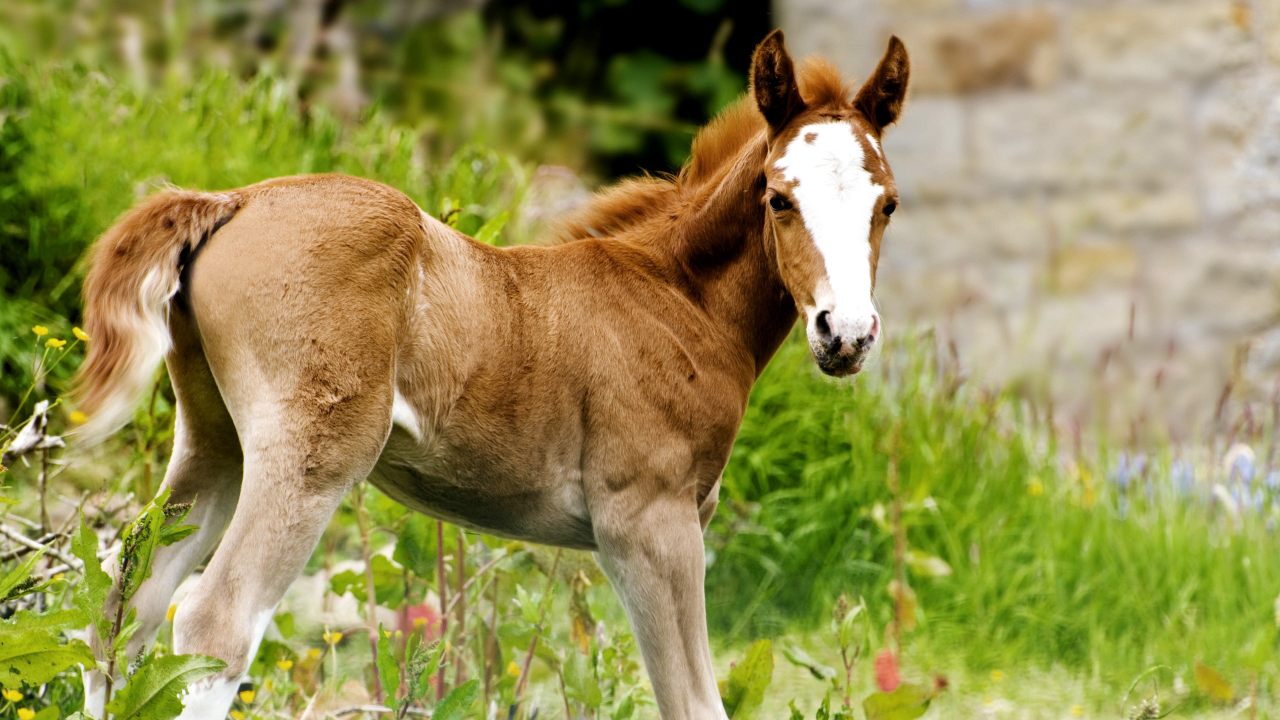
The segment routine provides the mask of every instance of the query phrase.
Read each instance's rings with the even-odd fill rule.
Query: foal
[[[334,175],[282,178],[223,193],[165,191],[134,208],[96,244],[85,288],[87,330],[95,339],[78,381],[87,434],[99,437],[121,426],[163,356],[178,402],[173,456],[165,480],[175,502],[199,497],[190,518],[200,531],[156,555],[154,575],[133,599],[142,625],[130,655],[155,633],[175,588],[222,539],[207,569],[174,618],[174,650],[221,657],[228,668],[189,691],[183,717],[222,719],[285,590],[299,573],[344,494],[365,477],[391,497],[418,511],[477,531],[594,552],[629,613],[664,720],[725,718],[711,663],[704,610],[702,533],[716,506],[720,481],[753,384],[800,314],[821,370],[837,376],[857,373],[881,331],[871,297],[881,238],[898,198],[879,140],[900,113],[908,81],[908,55],[897,37],[855,97],[832,67],[818,61],[796,75],[781,32],[773,32],[754,52],[751,93],[697,136],[690,161],[675,180],[631,180],[604,194],[566,227],[561,245],[496,248],[478,243],[424,214],[404,194],[371,181]],[[90,681],[91,702],[101,703],[103,677]]]

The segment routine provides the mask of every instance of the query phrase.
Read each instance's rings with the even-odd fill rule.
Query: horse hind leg
[[[239,497],[243,463],[238,436],[204,356],[183,317],[175,311],[170,323],[175,346],[166,360],[177,401],[174,446],[162,486],[170,490],[170,502],[195,502],[186,521],[200,529],[175,545],[158,548],[153,560],[152,575],[129,601],[141,625],[127,646],[128,657],[135,657],[153,639],[167,612],[173,592],[214,549],[231,519]],[[86,673],[86,708],[97,717],[101,717],[105,694],[105,675],[96,671]],[[111,617],[120,600],[113,591],[104,610]],[[91,631],[95,649],[101,652],[101,644]],[[112,559],[113,577],[119,570]]]
[[[286,402],[260,404],[251,411],[250,427],[263,429],[245,435],[245,468],[241,502],[216,553],[194,589],[178,607],[174,628],[174,652],[210,655],[228,663],[224,670],[188,689],[181,720],[220,720],[225,717],[281,598],[303,568],[347,490],[370,473],[385,442],[390,423],[391,401],[389,386],[385,398],[360,397],[349,401],[363,408],[359,411],[308,415]]]

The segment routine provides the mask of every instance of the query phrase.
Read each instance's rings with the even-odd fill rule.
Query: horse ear
[[[772,32],[758,46],[753,56],[751,70],[751,91],[760,111],[770,126],[771,134],[775,134],[783,128],[788,120],[804,108],[796,80],[793,62],[785,47],[783,33],[780,29]]]
[[[882,129],[896,121],[901,113],[907,90],[909,75],[909,60],[905,46],[897,36],[891,36],[885,54],[874,72],[863,85],[856,96],[855,104],[878,129]]]

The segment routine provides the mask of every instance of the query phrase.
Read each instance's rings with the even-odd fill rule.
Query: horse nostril
[[[831,337],[831,329],[829,323],[830,311],[823,310],[818,313],[814,321],[814,327],[820,338],[824,343]]]
[[[880,333],[880,326],[878,316],[872,314],[872,321],[870,330],[868,336],[872,342],[877,340]]]

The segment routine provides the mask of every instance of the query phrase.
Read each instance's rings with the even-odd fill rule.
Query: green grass
[[[1195,659],[1240,673],[1251,641],[1276,628],[1273,604],[1280,590],[1280,559],[1267,526],[1272,507],[1234,519],[1207,498],[1209,482],[1232,483],[1202,466],[1196,488],[1183,498],[1169,480],[1167,454],[1150,468],[1151,498],[1142,480],[1130,485],[1123,515],[1119,487],[1106,478],[1100,453],[1059,462],[1058,450],[1016,397],[955,384],[951,376],[938,370],[927,339],[891,342],[877,364],[852,384],[820,377],[799,337],[786,344],[757,387],[725,477],[724,501],[710,542],[716,554],[707,581],[713,628],[732,641],[779,633],[799,623],[822,628],[839,593],[864,594],[882,628],[890,618],[891,604],[885,588],[892,575],[892,537],[875,519],[874,507],[891,503],[886,478],[891,440],[895,433],[911,548],[945,559],[954,572],[946,577],[908,576],[920,600],[920,627],[909,636],[914,661],[980,669],[1021,665],[1073,668],[1118,687],[1151,664],[1164,663],[1188,672]]]
[[[785,345],[755,390],[725,477],[721,508],[709,535],[708,604],[716,642],[734,646],[754,637],[819,633],[838,594],[865,595],[879,629],[889,620],[893,542],[881,518],[891,499],[886,480],[892,451],[905,493],[909,546],[949,564],[950,576],[909,576],[919,599],[919,628],[907,635],[909,665],[968,668],[979,676],[993,668],[1026,668],[1096,678],[1109,688],[1121,687],[1148,665],[1165,662],[1189,679],[1192,662],[1200,658],[1242,684],[1250,642],[1275,626],[1273,603],[1280,590],[1280,555],[1271,552],[1273,508],[1237,519],[1206,499],[1210,485],[1223,479],[1216,457],[1204,461],[1197,489],[1185,498],[1173,491],[1167,466],[1179,448],[1153,448],[1151,499],[1140,481],[1124,495],[1107,478],[1112,461],[1103,446],[1069,458],[1029,406],[1011,391],[989,391],[959,382],[933,354],[930,341],[901,335],[856,382],[834,382],[819,375],[798,337]],[[11,397],[28,383],[29,326],[39,321],[63,336],[77,316],[78,259],[91,241],[141,195],[165,183],[210,190],[297,172],[343,172],[375,178],[401,189],[431,213],[459,204],[458,228],[469,233],[519,200],[525,170],[518,162],[474,146],[438,162],[422,155],[419,133],[375,112],[357,124],[344,124],[320,109],[300,109],[280,81],[266,76],[247,83],[218,73],[144,94],[84,68],[33,67],[0,58],[0,324],[0,398]]]
[[[455,220],[462,231],[472,233],[519,197],[524,171],[517,161],[483,148],[469,147],[435,164],[421,152],[419,132],[394,123],[375,111],[356,124],[346,125],[318,106],[303,111],[283,80],[265,75],[246,83],[222,73],[209,73],[193,84],[172,83],[140,95],[128,84],[82,67],[38,66],[16,62],[0,52],[0,257],[6,258],[0,265],[0,398],[12,399],[30,380],[28,369],[18,360],[25,348],[12,340],[23,337],[32,321],[31,303],[45,308],[43,320],[54,323],[57,316],[77,320],[80,271],[77,261],[92,241],[138,199],[167,184],[209,190],[237,187],[286,174],[339,172],[373,178],[397,187],[430,212],[438,213],[447,198],[461,208]]]

